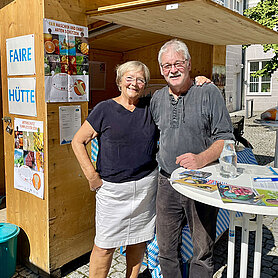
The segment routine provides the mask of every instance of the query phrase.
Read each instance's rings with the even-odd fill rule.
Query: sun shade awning
[[[96,10],[87,12],[89,17],[139,29],[180,38],[213,45],[230,45],[251,44],[278,43],[278,33],[255,22],[245,17],[210,0],[182,0],[178,2],[174,1],[144,0],[139,0],[110,6],[101,7]]]

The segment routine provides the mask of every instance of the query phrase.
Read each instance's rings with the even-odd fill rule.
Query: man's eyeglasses
[[[134,81],[139,85],[145,85],[146,83],[146,81],[144,79],[140,78],[135,78],[131,76],[126,76],[128,77],[125,77],[126,82],[129,83],[133,83]]]
[[[173,64],[165,63],[167,64],[161,64],[161,66],[164,72],[167,72],[171,70],[173,65],[177,70],[181,70],[185,68],[185,66],[186,60],[182,60],[184,61],[178,61]]]

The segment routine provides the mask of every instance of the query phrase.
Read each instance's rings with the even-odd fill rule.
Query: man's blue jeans
[[[181,267],[181,258],[180,254],[181,238],[182,228],[188,223],[190,228],[193,245],[193,256],[190,264],[189,273],[189,278],[209,278],[213,276],[214,265],[213,262],[213,252],[216,230],[216,224],[218,209],[195,201],[186,197],[174,190],[170,184],[168,179],[160,173],[158,179],[158,188],[156,205],[157,217],[157,238],[159,250],[159,260],[162,272],[164,278],[182,278]]]

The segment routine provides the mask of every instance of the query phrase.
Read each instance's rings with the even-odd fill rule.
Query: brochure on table
[[[278,206],[278,176],[273,174],[275,171],[270,167],[253,167],[250,165],[247,167],[240,163],[239,172],[242,171],[236,179],[226,179],[219,176],[219,165],[208,166],[205,171],[196,171],[192,170],[188,173],[185,171],[180,171],[174,179],[171,179],[172,182],[176,182],[188,186],[212,192],[218,188],[220,196],[223,202],[232,203],[238,203],[268,206]],[[209,172],[211,175],[207,178],[202,178],[208,176]],[[211,173],[209,171],[211,168]]]
[[[175,182],[188,186],[200,189],[211,192],[217,190],[217,181],[213,180],[211,180],[207,177],[211,176],[211,173],[202,171],[190,170],[185,170],[178,173],[179,177],[178,178],[173,180],[173,182]]]
[[[16,118],[14,120],[14,125],[15,129],[14,134],[15,138],[14,161],[14,188],[25,191],[30,193],[42,199],[43,199],[44,195],[44,157],[43,134],[43,121],[38,121],[26,119]]]
[[[44,48],[45,54],[44,58],[45,76],[45,98],[47,102],[67,102],[88,101],[89,97],[89,65],[88,56],[89,52],[88,35],[88,28],[86,27],[48,19],[44,19]]]
[[[188,186],[200,189],[211,192],[217,190],[217,181],[213,180],[200,179],[193,177],[189,176],[181,179],[173,180],[173,182],[175,182]]]
[[[228,203],[238,203],[255,205],[266,206],[278,206],[278,191],[276,190],[270,190],[247,187],[240,186],[236,186],[225,184],[217,184],[220,196],[223,202]]]

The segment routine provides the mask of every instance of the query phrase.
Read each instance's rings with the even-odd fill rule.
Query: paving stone
[[[19,272],[25,269],[25,267],[21,265],[17,265],[16,267],[16,271]]]
[[[26,268],[25,268],[18,273],[23,277],[28,277],[32,272],[32,271]]]
[[[113,273],[108,277],[111,278],[124,278],[125,276],[126,275],[120,272],[115,272]]]
[[[34,273],[30,273],[32,274],[28,275],[28,278],[40,278],[40,275]]]
[[[268,261],[266,257],[265,257],[261,260],[263,260],[263,266],[267,268],[269,268],[274,264],[272,262]]]
[[[121,255],[117,257],[117,262],[120,263],[126,264],[126,257],[122,255]]]
[[[126,269],[126,265],[121,263],[118,263],[120,264],[117,264],[114,266],[114,270],[121,272],[124,272]]]
[[[272,270],[278,271],[278,265],[276,264],[275,263],[272,267]]]
[[[89,266],[88,265],[84,265],[80,267],[76,270],[79,272],[83,274],[88,276],[89,274]]]
[[[71,278],[84,278],[85,277],[84,274],[80,273],[76,271],[73,272],[66,276],[66,277]]]
[[[274,276],[276,273],[276,271],[275,271],[270,268],[265,268],[265,266],[262,270],[262,274],[267,274],[273,276],[271,277],[276,277]]]
[[[263,257],[264,260],[269,262],[273,263],[273,258],[274,260],[273,256],[269,256],[271,255]]]

